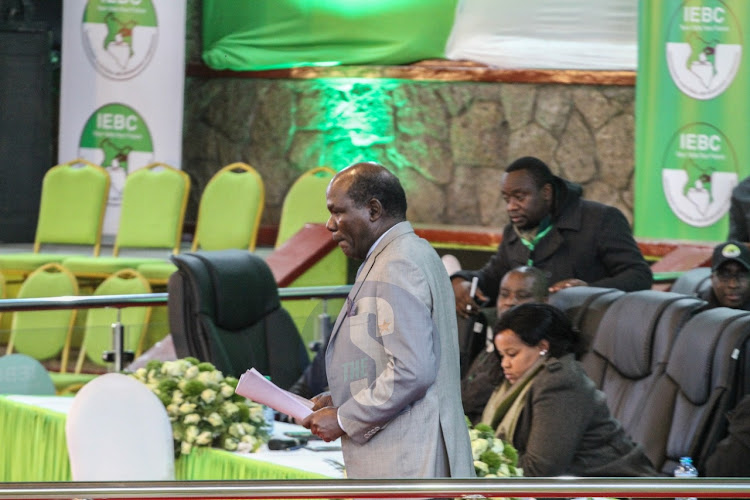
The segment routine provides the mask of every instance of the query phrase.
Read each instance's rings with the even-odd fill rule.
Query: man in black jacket
[[[615,288],[627,291],[646,289],[652,286],[652,273],[634,239],[626,218],[617,208],[581,198],[582,186],[553,175],[545,163],[535,157],[522,157],[506,168],[501,187],[510,221],[504,229],[502,241],[496,253],[483,268],[477,271],[459,271],[452,276],[457,313],[461,317],[467,317],[478,310],[480,303],[495,302],[501,278],[509,270],[522,265],[537,267],[547,273],[551,293],[566,287],[584,285]],[[474,276],[478,277],[478,287],[474,297],[470,296],[470,282]]]

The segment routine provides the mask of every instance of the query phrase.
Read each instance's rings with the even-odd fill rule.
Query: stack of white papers
[[[313,402],[280,388],[267,379],[259,372],[254,368],[247,370],[240,378],[235,393],[259,403],[270,407],[277,411],[295,418],[299,422],[312,413]]]

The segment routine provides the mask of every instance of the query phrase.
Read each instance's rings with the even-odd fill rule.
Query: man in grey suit
[[[470,444],[460,398],[460,381],[455,309],[451,284],[441,260],[428,242],[416,236],[406,217],[406,196],[398,179],[382,166],[374,163],[357,163],[338,173],[329,184],[326,196],[330,217],[327,224],[333,238],[347,256],[364,261],[348,299],[334,326],[326,352],[326,367],[330,391],[314,398],[314,412],[301,423],[326,441],[341,437],[347,477],[354,478],[471,477],[474,473]]]

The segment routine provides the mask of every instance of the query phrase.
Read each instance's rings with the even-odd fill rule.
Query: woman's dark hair
[[[574,328],[565,313],[555,307],[545,303],[525,303],[513,307],[501,315],[496,324],[495,329],[496,335],[505,330],[511,330],[526,344],[533,347],[538,345],[543,339],[549,343],[549,354],[554,357],[559,357],[565,354],[572,353],[578,355],[582,353],[585,347],[580,332]]]

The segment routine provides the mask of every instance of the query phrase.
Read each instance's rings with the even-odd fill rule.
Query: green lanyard
[[[533,238],[533,240],[529,241],[522,237],[520,237],[522,244],[528,248],[530,252],[529,258],[527,262],[527,266],[533,266],[533,260],[531,257],[535,248],[537,244],[552,228],[552,224],[550,224]]]

